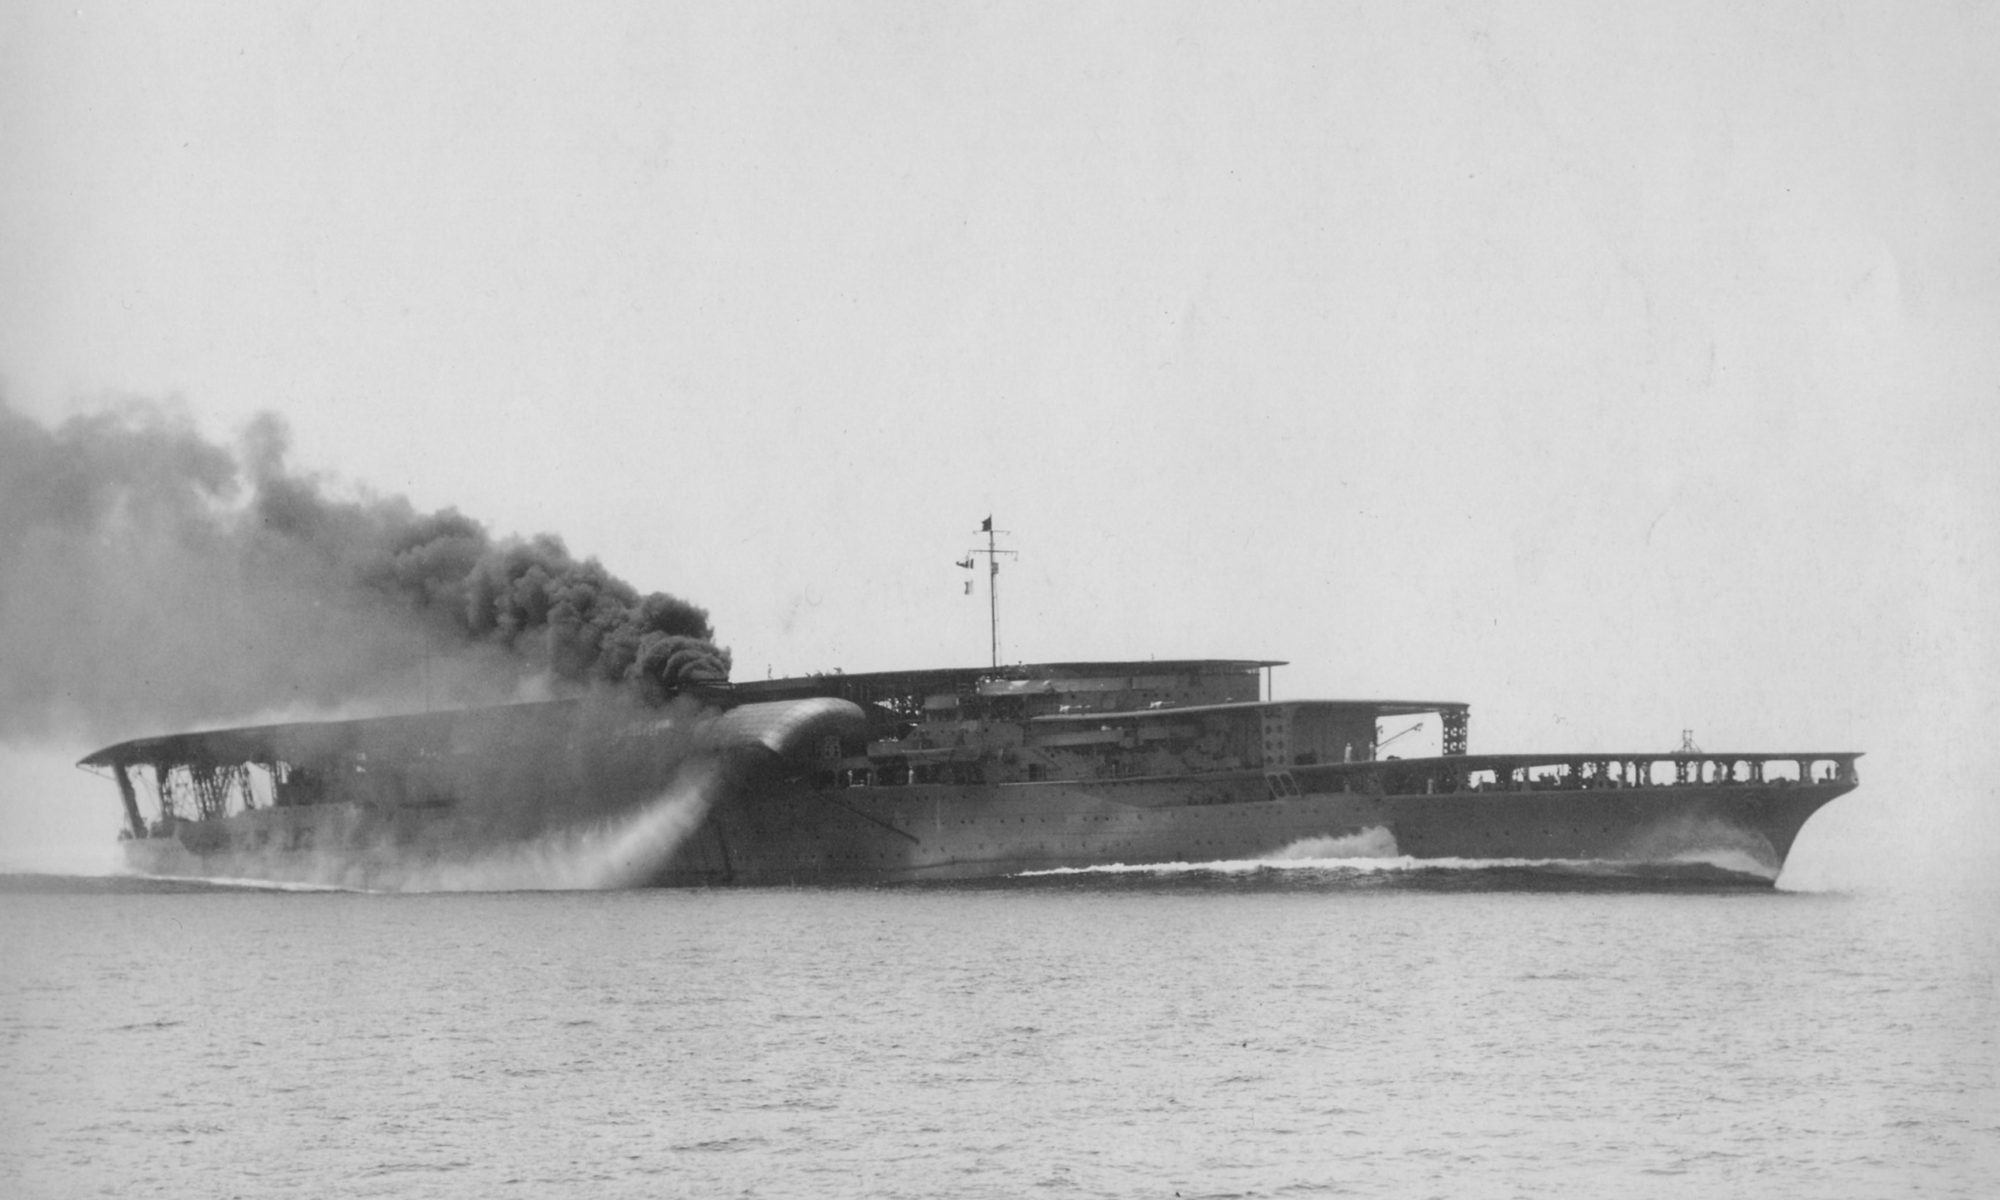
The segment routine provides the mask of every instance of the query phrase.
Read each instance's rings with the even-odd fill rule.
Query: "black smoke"
[[[287,465],[287,431],[272,415],[256,418],[233,449],[205,439],[185,417],[150,402],[122,402],[47,428],[0,400],[0,742],[38,740],[58,731],[111,739],[251,717],[471,703],[617,687],[655,701],[689,684],[726,680],[729,662],[703,609],[664,592],[641,593],[591,559],[576,559],[556,536],[498,537],[456,509],[420,513],[405,498],[355,494]]]

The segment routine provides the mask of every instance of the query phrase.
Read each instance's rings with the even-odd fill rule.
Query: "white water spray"
[[[1676,829],[1676,840],[1659,846],[1647,857],[1616,861],[1554,858],[1419,858],[1402,854],[1391,830],[1377,825],[1350,835],[1299,839],[1265,855],[1248,859],[1138,864],[1119,863],[1021,872],[1020,877],[1108,874],[1197,875],[1244,875],[1262,872],[1325,871],[1350,875],[1426,871],[1480,871],[1523,868],[1579,875],[1615,876],[1646,873],[1648,868],[1703,865],[1738,874],[1769,879],[1773,874],[1752,848],[1718,845],[1716,831]]]
[[[1068,867],[1022,872],[1023,877],[1088,874],[1185,873],[1243,874],[1268,870],[1337,869],[1368,871],[1395,869],[1403,864],[1418,864],[1418,860],[1401,856],[1393,834],[1386,827],[1374,826],[1349,835],[1299,839],[1275,851],[1252,859],[1144,864],[1108,864],[1083,867]]]
[[[1762,834],[1711,816],[1687,816],[1654,824],[1633,839],[1629,857],[1648,863],[1710,866],[1719,870],[1771,880],[1779,875],[1778,856],[1767,838]]]
[[[1351,835],[1299,839],[1266,857],[1271,862],[1373,860],[1397,858],[1400,853],[1395,837],[1386,827],[1374,826]]]

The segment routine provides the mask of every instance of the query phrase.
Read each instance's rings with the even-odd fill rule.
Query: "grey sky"
[[[1218,654],[1289,658],[1279,694],[1440,694],[1473,702],[1475,749],[1659,748],[1691,725],[1705,745],[1865,748],[1864,790],[1816,819],[1794,865],[1838,879],[1924,859],[1940,839],[2000,852],[1995,815],[1996,381],[2000,381],[1999,9],[1982,5],[777,5],[77,7],[14,3],[0,27],[0,376],[13,403],[50,421],[113,393],[176,398],[216,437],[268,407],[292,422],[299,460],[427,507],[453,504],[506,532],[552,530],[630,579],[707,605],[741,675],[983,662],[986,612],[953,566],[990,510],[1023,555],[1003,576],[1003,652],[1010,660]]]

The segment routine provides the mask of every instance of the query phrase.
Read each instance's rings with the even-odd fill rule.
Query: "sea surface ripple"
[[[12,1197],[975,1196],[1101,1197],[1686,1195],[1986,1197],[2000,1194],[2000,940],[1989,898],[1704,890],[1508,874],[1327,871],[1075,875],[963,887],[397,896],[13,877],[0,886],[0,1192]]]

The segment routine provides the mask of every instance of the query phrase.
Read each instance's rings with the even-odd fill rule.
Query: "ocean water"
[[[1084,873],[969,886],[820,890],[382,895],[14,876],[0,883],[0,1195],[15,1197],[990,1196],[1092,1197],[1689,1195],[1991,1197],[2000,1193],[2000,917],[1989,894],[1800,894],[1558,875],[1508,867],[1394,870],[1323,867]]]

